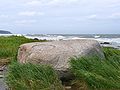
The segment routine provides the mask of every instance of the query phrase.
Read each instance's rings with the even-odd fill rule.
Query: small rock
[[[34,40],[40,40],[38,38],[34,38]]]
[[[1,75],[0,73],[0,78],[3,78],[4,76],[5,75]]]
[[[102,42],[104,43],[99,43],[102,44],[110,44],[110,42]]]

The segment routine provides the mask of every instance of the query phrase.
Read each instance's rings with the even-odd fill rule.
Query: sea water
[[[25,36],[27,38],[35,39],[36,38],[40,40],[53,40],[57,41],[62,40],[67,40],[82,39],[87,39],[85,38],[90,39],[96,40],[100,43],[104,43],[100,45],[107,46],[116,48],[120,48],[120,34],[23,34],[25,35],[19,34],[0,34],[0,36],[12,36],[10,35]],[[110,44],[106,44],[103,42],[106,42]]]
[[[25,37],[30,38],[32,39],[37,38],[41,40],[58,40],[56,41],[61,40],[67,40],[82,39],[87,39],[85,38],[90,39],[96,40],[100,43],[102,43],[104,44],[101,45],[106,46],[117,48],[120,48],[120,34],[34,34],[30,35],[32,34],[28,34],[26,35],[25,36]],[[103,43],[106,42],[110,44],[105,44]]]

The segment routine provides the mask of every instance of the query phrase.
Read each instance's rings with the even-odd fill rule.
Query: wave
[[[116,35],[105,35],[107,36],[103,35],[105,36],[99,35],[93,35],[95,36],[90,35],[86,36],[88,35],[64,35],[60,34],[62,35],[52,34],[30,34],[24,35],[26,34],[22,35],[24,34],[0,34],[0,36],[13,36],[11,35],[20,36],[25,36],[26,38],[35,39],[36,38],[40,40],[57,40],[55,41],[63,40],[67,40],[82,39],[87,39],[85,38],[90,39],[97,40],[98,42],[106,44],[103,42],[108,42],[112,45],[115,46],[119,46],[120,48],[120,39],[119,35],[115,38]],[[93,37],[90,37],[91,36]],[[108,37],[109,36],[111,37]]]

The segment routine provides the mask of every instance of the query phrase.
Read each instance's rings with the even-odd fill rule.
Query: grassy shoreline
[[[0,65],[9,63],[9,61],[10,63],[12,59],[16,59],[17,55],[18,49],[21,44],[33,42],[43,42],[47,40],[35,40],[26,38],[23,36],[7,36],[9,37],[0,36]]]
[[[81,81],[85,82],[86,85],[82,87],[89,88],[86,90],[119,90],[120,88],[120,50],[118,50],[111,48],[107,47],[109,48],[103,48],[104,53],[105,55],[105,59],[101,59],[101,58],[94,56],[96,57],[86,57],[76,58],[72,58],[71,63],[70,61],[71,66],[71,70],[74,74],[76,76],[76,80],[75,80],[74,84],[78,84],[76,85],[80,86],[80,83],[77,83]]]
[[[120,89],[120,50],[115,49],[108,47],[104,47],[102,48],[103,50],[105,55],[105,59],[103,60],[97,57],[89,57],[77,58],[73,58],[70,63],[71,65],[71,70],[76,77],[76,80],[72,81],[71,87],[76,88],[77,86],[77,89],[75,90],[81,90],[84,86],[84,89],[83,90],[116,90]],[[44,82],[45,79],[51,75],[53,75],[54,81],[55,79],[58,83],[59,84],[55,83],[59,86],[55,88],[62,88],[60,81],[57,77],[55,71],[54,73],[49,73],[48,75],[49,68],[45,66],[44,68],[41,67],[29,64],[25,65],[22,66],[21,64],[12,62],[14,63],[10,64],[7,80],[8,85],[13,86],[13,89],[11,90],[20,90],[19,85],[22,86],[24,85],[22,83],[24,82],[25,88],[31,88],[31,87],[26,86],[28,85],[27,82],[32,79],[33,80],[31,86],[32,84],[32,88],[35,88],[33,87],[39,88],[41,87],[40,85],[36,86],[36,85],[34,86],[34,83],[40,78],[35,78],[37,77],[41,77],[40,82]],[[0,65],[7,65],[13,61],[13,60],[16,61],[17,59],[17,52],[20,45],[25,43],[36,42],[43,42],[46,40],[38,40],[28,39],[22,36],[11,36],[9,37],[0,37]],[[49,87],[49,85],[52,85],[52,83],[47,83],[48,81],[46,82],[41,84],[42,86],[46,85],[48,85],[48,88],[49,89],[42,89],[45,90],[50,90]],[[21,77],[27,73],[28,73],[27,75],[26,77],[30,77],[27,79]],[[14,78],[16,77],[10,77],[13,76],[17,76],[15,75],[19,75],[18,79]],[[41,73],[40,73],[41,68],[45,71]],[[17,84],[17,82],[21,79],[24,81],[21,81]],[[48,80],[52,81],[53,83],[52,79],[48,78]],[[16,82],[16,84],[13,83],[14,79]],[[17,72],[16,73],[16,68],[19,71]],[[40,76],[40,74],[42,74],[43,76]],[[46,77],[44,77],[44,75],[45,73]],[[14,89],[15,87],[19,89]],[[52,72],[55,70],[53,70],[51,69]],[[31,71],[29,74],[28,72],[30,71]],[[37,90],[39,90],[40,89],[35,89]],[[53,87],[55,87],[54,85]],[[23,89],[24,90],[24,86]],[[58,89],[54,89],[56,90]],[[76,89],[72,89],[74,90]],[[29,67],[31,68],[28,68]],[[25,67],[25,70],[24,69]],[[37,72],[36,70],[37,69]],[[26,80],[28,81],[25,81]],[[43,84],[45,85],[42,85]],[[15,85],[17,86],[14,86]]]

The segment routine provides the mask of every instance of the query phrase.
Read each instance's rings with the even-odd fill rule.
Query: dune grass
[[[21,64],[17,62],[17,55],[18,49],[21,44],[33,42],[43,42],[47,40],[38,40],[28,39],[23,36],[10,36],[8,37],[0,37],[0,63],[5,64],[5,62],[11,62],[8,67],[8,71],[5,77],[5,80],[10,90],[63,90],[63,88],[61,82],[58,77],[56,73],[50,66],[38,65],[31,64],[29,63],[25,64]]]
[[[105,58],[104,60],[98,57],[86,57],[76,58],[72,58],[70,62],[71,68],[71,70],[76,77],[76,80],[73,81],[73,88],[76,84],[77,89],[75,90],[120,90],[120,50],[118,50],[111,48],[103,48],[104,54],[105,54]],[[6,81],[11,90],[63,90],[61,83],[58,78],[54,70],[49,66],[38,65],[30,64],[22,64],[15,62],[11,64],[10,64],[8,73],[6,77]],[[32,42],[41,42],[40,40],[36,40],[28,39],[22,36],[11,36],[9,37],[0,37],[0,63],[8,62],[10,62],[12,59],[16,61],[17,60],[16,58],[18,49],[21,44]]]
[[[75,80],[74,84],[78,82],[80,82],[85,84],[87,84],[83,86],[85,87],[89,88],[84,90],[120,90],[120,50],[118,50],[111,48],[103,48],[104,54],[105,54],[105,58],[104,60],[98,57],[86,57],[76,58],[72,58],[70,63],[71,65],[71,69],[75,76],[76,76],[76,80]],[[78,87],[81,88],[82,86]],[[82,89],[78,89],[80,90]],[[80,83],[79,84],[80,86]]]
[[[22,64],[15,62],[17,63],[13,63],[9,66],[9,70],[8,73],[6,77],[6,82],[9,87],[10,90],[63,90],[63,88],[61,82],[58,78],[57,74],[55,72],[50,66],[40,65],[36,65],[28,63],[26,64]]]
[[[9,64],[8,73],[6,75],[6,82],[10,90],[63,90],[63,88],[61,82],[58,77],[56,73],[50,66],[38,65],[31,64],[29,63],[25,64],[21,64],[17,62],[17,55],[18,49],[21,44],[33,42],[43,42],[47,40],[38,40],[28,39],[23,36],[11,36],[9,37],[0,37],[0,63],[4,64],[6,61],[7,59],[7,62],[12,62]]]
[[[23,36],[7,36],[9,37],[0,36],[0,63],[9,62],[11,62],[9,61],[13,58],[16,58],[18,49],[21,44],[33,42],[41,42],[46,40],[38,40],[28,39]]]
[[[118,60],[120,59],[120,50],[109,47],[103,47],[103,51],[106,59],[108,60],[114,58],[114,57],[119,59]]]

